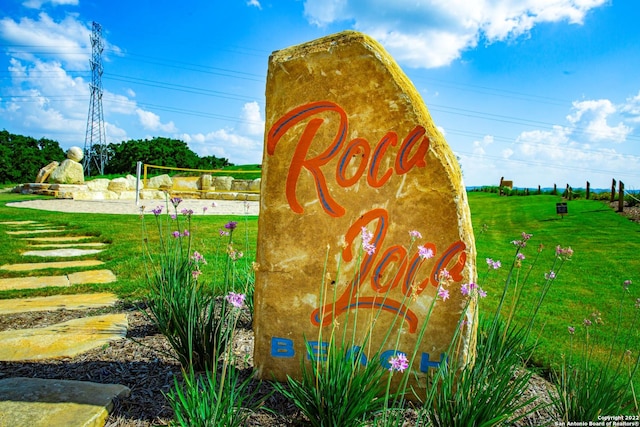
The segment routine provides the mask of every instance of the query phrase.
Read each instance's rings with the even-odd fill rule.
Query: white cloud
[[[567,120],[573,125],[584,130],[589,140],[595,142],[602,142],[602,141],[619,143],[626,140],[627,135],[631,133],[633,129],[625,125],[621,122],[614,126],[610,126],[607,119],[618,111],[610,100],[601,99],[597,100],[573,101],[573,113],[567,116]]]
[[[249,6],[257,7],[258,9],[262,9],[261,5],[259,1],[260,0],[248,0],[246,4]]]
[[[627,99],[620,109],[622,114],[626,117],[629,122],[634,123],[640,123],[640,90],[639,93],[636,95]]]
[[[53,6],[68,5],[78,5],[79,0],[28,0],[24,2],[23,1],[22,5],[28,8],[39,9],[43,6],[41,5],[49,3]]]
[[[488,0],[471,2],[467,0],[431,0],[420,2],[408,0],[305,0],[304,13],[309,22],[320,27],[342,21],[350,22],[355,29],[369,34],[383,44],[398,61],[410,66],[431,68],[447,65],[459,57],[464,50],[475,47],[481,39],[491,43],[525,35],[536,25],[542,23],[566,21],[572,24],[582,24],[585,16],[591,9],[605,5],[609,0],[514,0],[507,2],[503,0]]]
[[[261,118],[260,108],[257,102],[253,101],[255,102],[246,103],[243,108],[241,119],[242,119],[242,130],[248,135],[254,136],[258,136],[262,137],[264,134],[265,120]]]
[[[478,156],[482,156],[486,154],[486,150],[485,149],[494,142],[494,137],[491,135],[487,135],[485,136],[484,136],[482,141],[477,141],[477,140],[473,142],[473,154]]]
[[[45,13],[40,13],[37,20],[24,17],[17,21],[7,18],[0,19],[0,39],[9,45],[24,46],[36,46],[38,58],[42,60],[54,59],[70,69],[85,70],[89,68],[89,60],[91,52],[90,39],[91,31],[73,15],[69,15],[60,22],[56,22]],[[8,48],[7,53],[16,58],[29,61],[36,61],[36,54],[21,47],[19,51]]]
[[[159,131],[168,133],[177,131],[177,129],[173,122],[171,121],[167,123],[162,123],[159,116],[152,112],[144,110],[140,108],[136,108],[136,113],[140,122],[144,129],[154,131]]]
[[[262,159],[264,127],[264,120],[261,115],[259,106],[256,101],[245,104],[241,113],[241,122],[237,129],[233,128],[220,129],[204,133],[175,135],[186,142],[187,142],[192,150],[201,156],[213,155],[229,159],[234,164],[252,164],[261,163]]]

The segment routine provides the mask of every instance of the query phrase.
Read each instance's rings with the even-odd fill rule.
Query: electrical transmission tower
[[[107,161],[106,138],[102,105],[102,98],[103,94],[101,77],[103,73],[102,58],[102,54],[104,47],[102,39],[102,29],[99,23],[93,21],[91,38],[92,50],[92,54],[90,62],[92,73],[92,80],[90,86],[90,101],[85,140],[84,155],[84,163],[85,175],[90,176],[92,166],[95,166],[100,175],[104,174],[104,167]]]

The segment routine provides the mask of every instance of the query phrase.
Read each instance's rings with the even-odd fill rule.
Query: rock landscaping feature
[[[101,384],[85,381],[71,381],[60,379],[9,377],[14,371],[4,369],[0,374],[0,426],[104,426],[115,399],[129,396],[130,391],[128,387],[116,384]],[[20,327],[20,322],[9,322],[14,327],[0,331],[0,361],[4,363],[24,363],[73,358],[125,338],[128,330],[128,319],[125,313],[93,314],[43,326]],[[22,316],[26,313],[80,312],[113,306],[117,301],[116,295],[109,293],[95,293],[12,299],[0,299],[0,317]],[[67,287],[79,284],[109,283],[116,281],[116,276],[109,270],[72,271],[64,276],[31,276],[0,279],[0,291],[33,289],[49,287]],[[103,242],[76,242],[90,240],[93,236],[64,236],[20,239],[26,242],[45,241],[44,246],[62,245],[58,242],[75,242],[56,249],[23,252],[23,255],[43,256],[55,258],[96,254],[105,249],[81,249],[68,246],[93,245],[107,247]],[[103,264],[100,260],[81,260],[77,261],[55,261],[39,263],[7,264],[0,267],[4,271],[27,272],[43,269],[71,269],[91,267]],[[9,227],[31,227],[27,229],[5,231],[9,234],[17,236],[36,233],[65,232],[65,228],[55,229],[35,229],[43,225],[31,221],[8,221],[0,224]]]
[[[30,271],[53,268],[58,269],[80,267],[91,267],[105,264],[101,261],[97,260],[79,260],[75,261],[61,261],[53,262],[31,263],[7,264],[0,266],[0,270],[13,271]],[[40,245],[31,245],[35,247]]]
[[[55,358],[70,357],[104,345],[114,340],[122,339],[126,336],[127,328],[127,320],[125,314],[109,314],[72,320],[43,328],[12,330],[0,332],[0,361],[23,361],[42,360]]]
[[[433,121],[418,92],[382,46],[364,34],[348,31],[272,53],[269,63],[266,93],[266,125],[255,287],[255,368],[260,378],[285,381],[288,376],[300,377],[300,359],[307,351],[308,339],[317,358],[324,361],[333,331],[345,331],[355,348],[364,344],[378,351],[383,367],[396,352],[410,354],[417,348],[413,369],[424,376],[440,365],[455,333],[462,314],[466,316],[459,356],[463,359],[473,356],[476,326],[475,305],[472,301],[466,312],[466,297],[460,292],[461,284],[475,282],[475,243],[465,189],[457,160]],[[444,272],[448,273],[447,296],[437,294]],[[432,312],[428,309],[437,297],[443,299]]]
[[[94,427],[103,426],[113,405],[113,398],[129,396],[130,391],[128,387],[115,384],[101,384],[90,382],[16,377],[0,380],[0,426],[27,426],[31,427],[72,426]]]
[[[40,311],[71,310],[86,310],[92,308],[107,307],[115,305],[117,301],[117,295],[110,293],[94,293],[92,294],[58,295],[43,297],[38,297],[0,300],[0,315]]]
[[[61,249],[39,250],[26,251],[21,254],[24,256],[53,257],[74,257],[90,255],[97,254],[103,251],[100,249],[88,249],[66,248]]]

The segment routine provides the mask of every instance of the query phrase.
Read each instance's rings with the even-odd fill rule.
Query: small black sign
[[[556,203],[556,210],[557,214],[562,215],[564,215],[568,213],[567,203],[566,202],[562,202],[560,203]]]

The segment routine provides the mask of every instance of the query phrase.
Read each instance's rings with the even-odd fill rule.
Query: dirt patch
[[[19,376],[49,379],[61,379],[121,384],[131,388],[131,396],[117,401],[106,423],[107,427],[145,427],[167,425],[172,418],[172,412],[164,396],[172,387],[175,379],[181,380],[181,370],[167,341],[137,306],[120,303],[114,307],[106,309],[92,309],[81,311],[70,310],[24,313],[0,316],[0,331],[10,329],[42,327],[76,318],[112,312],[126,312],[129,322],[129,330],[126,338],[76,357],[38,362],[0,362],[0,379]],[[250,416],[247,426],[307,426],[304,418],[293,404],[278,393],[273,393],[262,409]],[[250,327],[250,321],[244,320],[236,331],[234,354],[247,365],[242,375],[251,376],[252,370],[253,332]],[[550,384],[538,376],[534,376],[523,398],[538,397],[541,402],[549,402],[548,392]],[[537,426],[555,420],[549,410],[542,410],[518,422],[517,426]],[[267,382],[260,383],[256,381],[255,386],[259,388],[259,394],[264,396],[272,392],[274,388]],[[405,425],[410,426],[414,414],[408,409]]]
[[[623,212],[619,212],[621,215],[626,217],[633,222],[640,223],[640,205],[630,206],[626,203],[623,207]],[[614,202],[609,204],[612,209],[617,212],[619,207],[618,202]]]

